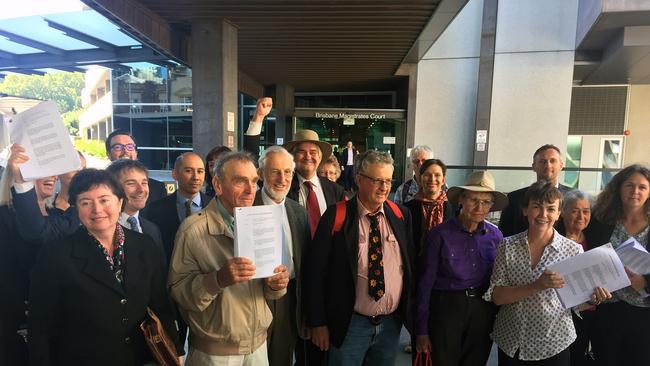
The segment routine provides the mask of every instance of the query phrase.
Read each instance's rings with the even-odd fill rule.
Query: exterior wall
[[[427,144],[432,148],[436,157],[448,164],[459,165],[471,164],[473,160],[471,149],[473,136],[473,130],[476,106],[483,0],[470,0],[417,65],[415,129],[415,145]],[[413,171],[407,158],[407,164],[405,172]],[[459,172],[449,171],[449,176]]]
[[[650,139],[650,123],[647,122],[650,118],[650,103],[647,102],[650,100],[650,85],[632,85],[630,88],[630,94],[628,107],[627,128],[630,132],[630,135],[626,137],[623,160],[624,166],[635,163],[640,163],[650,167],[650,151],[648,148],[648,142]]]
[[[577,11],[577,0],[551,0],[542,2],[534,0],[500,0],[498,12],[491,116],[488,151],[488,165],[530,167],[532,160],[532,154],[541,145],[551,143],[565,151],[569,121]],[[535,176],[528,172],[516,172],[496,171],[495,178],[501,190],[508,191],[531,184]]]
[[[85,84],[81,94],[82,100],[82,106],[87,109],[80,116],[80,130],[87,129],[111,118],[113,110],[112,90],[106,90],[110,84],[111,70],[104,68],[91,68],[85,72],[84,78]],[[100,89],[104,89],[104,95],[100,96],[98,92]],[[93,139],[97,139],[98,135],[93,135]],[[87,137],[84,133],[82,137]]]

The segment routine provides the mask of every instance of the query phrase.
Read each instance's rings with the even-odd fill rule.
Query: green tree
[[[58,72],[56,73],[48,73],[42,76],[36,75],[21,75],[15,74],[7,75],[0,84],[0,93],[22,97],[56,101],[61,113],[73,111],[81,108],[81,91],[84,86],[84,74],[76,72]]]

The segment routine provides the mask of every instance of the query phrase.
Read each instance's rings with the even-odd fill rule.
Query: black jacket
[[[405,203],[404,206],[411,212],[412,220],[413,244],[415,248],[416,257],[420,255],[421,247],[421,243],[427,232],[423,232],[423,220],[422,205],[420,201],[414,199]],[[443,222],[450,220],[456,216],[456,208],[448,201],[444,201]]]
[[[125,263],[124,284],[118,283],[103,254],[92,240],[85,228],[81,227],[72,235],[47,245],[43,249],[34,268],[30,291],[29,317],[28,321],[30,340],[29,344],[31,365],[107,365],[138,366],[150,361],[152,357],[139,327],[148,306],[157,314],[163,323],[169,336],[173,338],[179,351],[181,346],[177,339],[171,302],[166,290],[166,276],[161,266],[160,252],[149,236],[125,229]]]
[[[169,263],[172,255],[176,233],[180,224],[176,204],[177,196],[177,192],[172,194],[152,203],[147,205],[140,213],[143,216],[157,226],[160,231],[162,238],[162,242],[166,255],[166,263]],[[209,203],[210,198],[203,193],[200,193],[201,197],[201,204],[203,208]]]
[[[147,205],[153,202],[161,199],[167,196],[167,191],[164,183],[149,177],[148,181],[149,191],[149,195],[146,203]]]
[[[331,232],[333,227],[337,206],[330,206],[321,218],[313,240],[304,252],[302,267],[303,283],[303,298],[305,302],[306,320],[309,327],[328,325],[331,343],[340,348],[346,335],[355,304],[358,261],[358,246],[359,226],[357,200],[353,198],[347,202],[346,216],[341,230],[332,237]],[[385,202],[384,209],[388,221],[399,244],[403,269],[403,287],[399,306],[395,314],[410,330],[412,325],[410,319],[411,311],[410,298],[414,281],[413,272],[413,254],[411,216],[406,208],[400,206],[404,219],[399,219]]]

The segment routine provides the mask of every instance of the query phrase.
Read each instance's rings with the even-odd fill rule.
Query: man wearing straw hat
[[[320,217],[325,211],[327,207],[345,199],[344,191],[341,186],[317,175],[317,170],[323,158],[329,157],[332,153],[332,146],[326,142],[320,141],[317,133],[312,130],[304,129],[296,131],[293,141],[287,142],[284,146],[294,157],[296,165],[295,172],[288,197],[297,201],[307,209],[312,237],[316,229]]]
[[[415,323],[417,352],[430,352],[434,365],[484,365],[488,360],[492,342],[489,336],[496,312],[494,304],[482,300],[482,295],[488,287],[497,247],[502,238],[500,230],[485,219],[489,212],[502,210],[509,201],[503,193],[496,191],[493,177],[488,171],[476,171],[469,176],[464,185],[450,188],[447,193],[450,202],[461,207],[458,216],[435,227],[428,235],[423,244],[424,252],[418,259]]]

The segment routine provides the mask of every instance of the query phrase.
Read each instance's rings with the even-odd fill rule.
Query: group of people
[[[147,168],[137,160],[137,143],[126,131],[115,131],[106,138],[106,151],[112,162],[106,170],[86,169],[69,173],[53,209],[43,204],[53,193],[52,178],[24,182],[19,167],[28,159],[22,147],[14,145],[2,179],[11,189],[10,203],[1,206],[3,293],[10,295],[2,309],[0,364],[49,365],[156,365],[139,326],[149,310],[155,312],[185,365],[394,365],[402,326],[411,333],[414,353],[428,353],[435,365],[485,365],[493,342],[499,347],[499,365],[577,365],[593,361],[600,365],[647,365],[644,349],[650,335],[644,328],[650,318],[650,298],[645,296],[650,277],[627,270],[632,286],[612,293],[602,287],[595,287],[590,301],[573,309],[564,309],[555,289],[564,286],[563,276],[547,269],[550,265],[610,241],[615,248],[632,236],[645,247],[649,244],[650,170],[640,165],[629,166],[616,175],[594,202],[583,192],[567,189],[557,181],[563,166],[560,150],[551,144],[540,147],[532,156],[537,183],[506,195],[496,190],[495,178],[487,171],[472,172],[462,186],[446,186],[447,166],[425,145],[411,149],[414,178],[399,186],[391,201],[394,162],[389,153],[372,150],[340,152],[341,162],[331,159],[332,147],[311,130],[297,130],[292,141],[268,148],[258,157],[261,127],[273,104],[271,98],[261,98],[245,134],[243,152],[217,146],[204,158],[190,151],[177,157],[172,173],[178,189],[168,196],[161,183],[149,178]],[[255,264],[248,258],[234,256],[234,208],[256,205],[282,205],[282,262],[270,277],[257,279]],[[347,200],[344,188],[318,173],[330,161],[351,177],[356,194]],[[487,220],[488,213],[502,211],[498,227]]]

